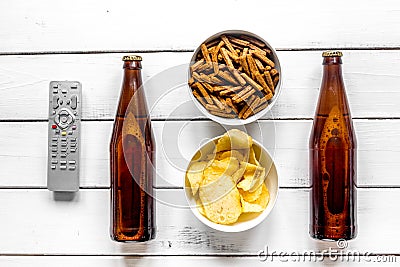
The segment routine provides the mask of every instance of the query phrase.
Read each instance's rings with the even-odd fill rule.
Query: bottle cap
[[[342,57],[343,55],[344,54],[340,51],[325,51],[322,53],[322,57]]]
[[[125,55],[127,56],[123,56],[122,60],[125,61],[142,61],[142,57],[137,55]]]

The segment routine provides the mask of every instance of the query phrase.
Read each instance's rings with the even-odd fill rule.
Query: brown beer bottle
[[[155,206],[153,196],[153,179],[155,175],[155,154],[154,139],[150,124],[150,120],[145,97],[142,85],[141,70],[141,62],[142,58],[139,56],[124,56],[123,61],[124,75],[122,87],[110,145],[111,189],[111,238],[116,241],[124,242],[133,241],[146,241],[155,238]]]
[[[343,54],[339,51],[327,51],[322,54],[323,58],[323,77],[309,144],[310,152],[310,173],[312,186],[311,190],[310,235],[314,238],[326,240],[351,239],[355,237],[356,233],[356,166],[357,160],[356,155],[357,145],[343,80],[341,67]]]

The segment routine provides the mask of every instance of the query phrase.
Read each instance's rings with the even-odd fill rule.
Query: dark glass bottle
[[[125,56],[123,59],[124,77],[110,145],[111,189],[111,238],[116,241],[126,242],[131,241],[146,241],[155,238],[155,205],[153,195],[153,180],[155,176],[155,147],[153,134],[151,128],[149,115],[143,88],[142,89],[141,66],[141,56]]]
[[[310,234],[313,238],[327,240],[350,239],[354,238],[356,234],[356,166],[357,160],[356,156],[357,148],[356,138],[351,117],[343,80],[341,67],[342,61],[342,53],[338,51],[325,51],[323,55],[323,78],[309,143],[310,153],[310,172],[312,187],[311,191]]]

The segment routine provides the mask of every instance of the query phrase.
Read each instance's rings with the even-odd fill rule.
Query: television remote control
[[[47,186],[50,191],[75,192],[79,190],[80,146],[80,132],[82,89],[80,82],[74,81],[51,81],[49,87],[49,113],[48,136],[48,161]]]

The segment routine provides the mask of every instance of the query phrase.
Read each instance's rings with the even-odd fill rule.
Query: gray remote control
[[[76,81],[51,81],[49,88],[49,102],[48,157],[48,164],[47,187],[51,191],[75,192],[79,190],[80,146],[81,97],[81,93],[82,87],[80,83]]]

